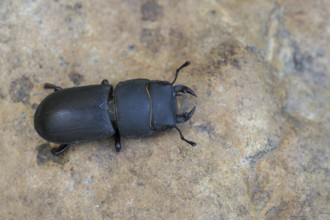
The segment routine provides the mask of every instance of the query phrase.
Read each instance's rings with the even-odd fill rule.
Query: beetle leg
[[[177,85],[175,86],[174,87],[175,95],[177,96],[181,94],[179,93],[187,93],[195,97],[197,97],[197,96],[193,90],[186,86],[182,85]]]
[[[109,84],[108,80],[104,79],[105,80],[102,80],[101,84],[104,85],[109,85]]]
[[[54,89],[54,93],[55,92],[62,90],[63,88],[60,87],[53,84],[47,83],[45,83],[44,86],[45,89]]]
[[[183,123],[189,120],[193,115],[195,111],[196,107],[195,105],[190,111],[191,112],[185,112],[181,114],[176,115],[176,122],[179,123]]]
[[[59,145],[57,148],[53,148],[51,151],[51,152],[54,156],[58,156],[64,153],[71,145],[72,144],[63,144]]]
[[[115,138],[115,148],[117,152],[120,152],[121,148],[120,134],[119,133],[118,129],[116,129]]]
[[[108,80],[107,79],[103,79],[105,80],[102,80],[101,85],[109,85],[110,86],[110,90],[109,94],[110,94],[109,98],[111,98],[113,91],[113,86],[109,84]]]

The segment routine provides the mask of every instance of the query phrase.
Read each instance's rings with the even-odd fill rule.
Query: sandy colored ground
[[[303,2],[291,0],[202,1],[110,0],[80,1],[0,0],[0,177],[0,219],[330,219],[330,76],[329,65],[330,25],[330,3],[326,0],[308,0]],[[50,147],[55,147],[38,136],[33,127],[33,115],[38,105],[51,91],[42,89],[44,81],[66,87],[101,83],[102,78],[114,85],[126,79],[141,78],[172,80],[175,69],[189,58],[193,64],[182,72],[178,82],[193,88],[198,95],[196,113],[190,122],[180,126],[186,137],[199,143],[193,148],[180,140],[177,132],[173,131],[147,139],[124,139],[122,152],[116,154],[113,139],[75,145],[66,155],[56,158],[50,154]]]

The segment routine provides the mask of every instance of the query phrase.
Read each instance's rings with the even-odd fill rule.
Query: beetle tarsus
[[[64,153],[64,152],[70,148],[71,144],[63,144],[59,145],[57,148],[53,148],[51,151],[51,153],[55,156],[59,156]]]
[[[54,89],[54,93],[55,92],[62,90],[64,88],[54,85],[55,84],[45,83],[44,86],[45,89]]]
[[[186,67],[192,63],[188,60],[183,64],[176,70],[175,77],[172,83],[171,82],[172,86],[175,82],[179,74],[180,70]]]
[[[185,141],[186,142],[192,146],[196,146],[197,144],[195,142],[185,139],[182,133],[178,127],[177,126],[173,127],[179,132],[181,140]]]
[[[120,152],[121,148],[120,134],[119,133],[118,129],[116,129],[115,138],[115,147],[117,152]]]
[[[177,123],[183,123],[189,120],[193,115],[195,111],[196,107],[195,105],[189,112],[185,112],[176,116],[176,119]]]
[[[195,97],[197,97],[197,96],[193,90],[186,86],[182,85],[178,85],[174,86],[174,89],[176,96],[180,96],[182,92],[183,94],[187,93]]]

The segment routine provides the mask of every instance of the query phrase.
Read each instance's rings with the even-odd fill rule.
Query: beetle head
[[[174,90],[175,96],[179,97],[178,96],[182,97],[182,95],[187,94],[189,94],[195,97],[197,97],[194,91],[188,87],[183,85],[176,85],[172,87],[174,87]],[[179,113],[176,116],[176,122],[177,124],[186,122],[186,121],[190,120],[194,113],[195,112],[196,106],[194,106],[190,111]],[[190,61],[186,61],[184,64],[179,67],[176,71],[175,77],[172,83],[171,82],[172,86],[175,82],[180,72],[180,70],[187,66],[191,64],[191,62]],[[175,126],[176,130],[179,132],[181,139],[185,141],[191,145],[194,146],[197,144],[195,143],[184,138],[184,137],[181,132],[177,126]],[[184,106],[183,109],[187,107],[185,106]]]
[[[182,94],[189,94],[195,97],[197,97],[193,90],[186,86],[182,85],[176,85],[175,87],[174,85],[175,97],[176,95],[179,99],[178,100],[178,113],[176,116],[176,123],[183,123],[189,120],[190,120],[194,113],[196,108],[196,106],[194,106],[191,110],[187,111],[186,110],[191,106],[190,101],[192,99],[186,99],[188,98],[184,95]],[[179,112],[183,110],[183,113],[179,113]]]
[[[175,96],[181,96],[184,94],[189,94],[195,97],[197,97],[194,91],[188,87],[183,85],[176,85],[172,87],[174,87],[174,90]],[[195,105],[189,112],[184,112],[181,114],[177,114],[176,119],[176,123],[183,123],[191,119],[191,118],[195,111],[196,107]],[[180,72],[180,70],[186,67],[192,63],[188,60],[176,70],[175,78],[171,84],[173,85],[177,79],[178,76]]]

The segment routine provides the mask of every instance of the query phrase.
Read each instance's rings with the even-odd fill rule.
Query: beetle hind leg
[[[45,89],[54,89],[54,93],[55,92],[62,90],[64,88],[54,85],[55,84],[45,83],[44,86]]]
[[[59,156],[64,153],[64,152],[70,148],[71,144],[62,144],[57,147],[52,149],[51,152],[54,156]]]
[[[195,111],[196,107],[195,105],[189,112],[185,112],[181,114],[176,115],[176,122],[179,123],[183,123],[189,120],[193,115]]]

